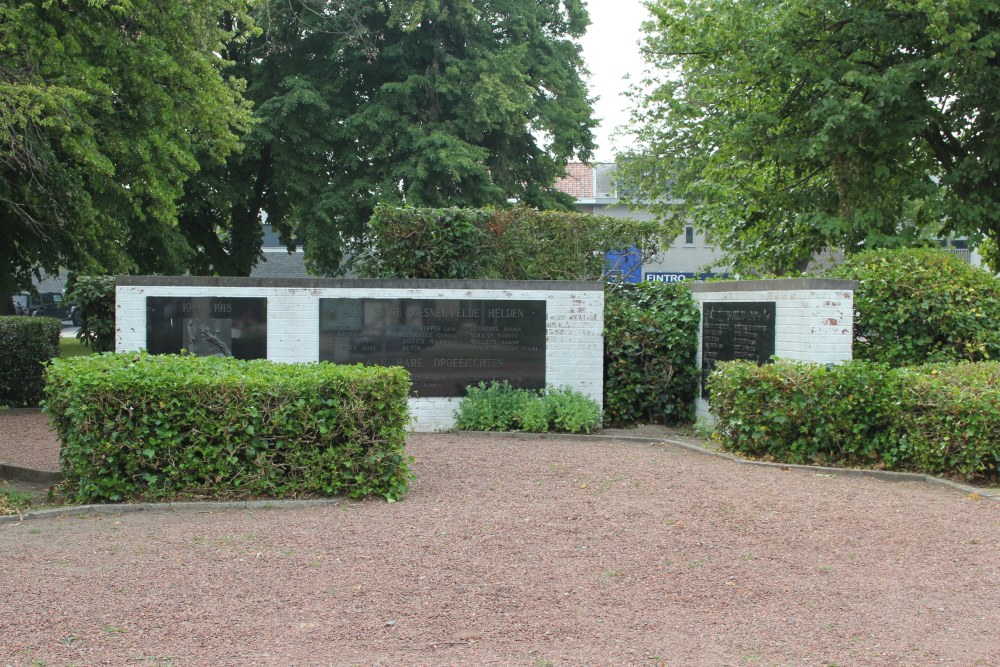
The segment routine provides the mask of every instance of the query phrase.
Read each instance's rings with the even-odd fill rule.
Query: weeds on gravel
[[[19,514],[31,505],[32,498],[31,494],[26,493],[10,489],[0,489],[0,515],[10,515]]]

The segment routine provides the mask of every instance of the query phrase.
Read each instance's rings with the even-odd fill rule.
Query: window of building
[[[685,245],[694,245],[694,230],[692,226],[685,226],[685,234],[684,241]]]

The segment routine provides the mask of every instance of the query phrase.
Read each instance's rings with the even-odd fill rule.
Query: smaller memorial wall
[[[116,351],[147,349],[153,354],[176,353],[183,349],[200,356],[232,356],[244,359],[263,358],[284,362],[314,362],[323,360],[336,363],[403,366],[414,378],[410,402],[414,430],[433,431],[452,427],[457,406],[467,386],[502,379],[517,387],[569,386],[601,402],[603,393],[603,284],[598,282],[517,281],[273,279],[131,276],[116,279]]]
[[[708,376],[718,361],[749,360],[761,364],[767,363],[775,353],[775,302],[709,302],[703,304],[702,313],[701,342],[702,398],[709,399],[706,384]]]
[[[773,357],[827,364],[848,361],[852,358],[853,324],[853,293],[857,285],[855,281],[821,279],[780,279],[690,284],[692,293],[702,312],[697,362],[701,370],[701,385],[696,407],[697,417],[711,417],[705,381],[717,362],[742,359],[766,363]]]

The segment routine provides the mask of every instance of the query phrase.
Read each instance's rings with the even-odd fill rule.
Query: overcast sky
[[[629,146],[627,138],[622,137],[612,140],[610,136],[616,128],[627,123],[629,116],[629,103],[623,95],[631,84],[641,79],[644,65],[638,45],[641,35],[641,23],[650,16],[640,0],[588,0],[586,4],[592,21],[582,42],[587,68],[591,71],[590,84],[591,97],[601,97],[594,104],[595,116],[602,123],[595,130],[597,145],[593,160],[600,162],[612,161],[619,150]]]

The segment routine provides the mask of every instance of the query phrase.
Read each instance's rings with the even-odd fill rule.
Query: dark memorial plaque
[[[775,348],[775,302],[705,302],[703,309],[702,340],[702,397],[708,400],[707,379],[718,361],[749,360],[761,364],[767,363],[774,354]]]
[[[486,300],[375,298],[320,298],[320,359],[342,364],[402,366],[411,373],[413,380],[412,395],[424,397],[464,397],[466,387],[484,381],[507,379],[513,387],[538,389],[545,388],[546,305],[545,300]]]
[[[267,299],[262,297],[146,297],[146,324],[147,350],[152,354],[179,353],[183,348],[195,356],[230,356],[241,359],[262,359],[267,357]]]

